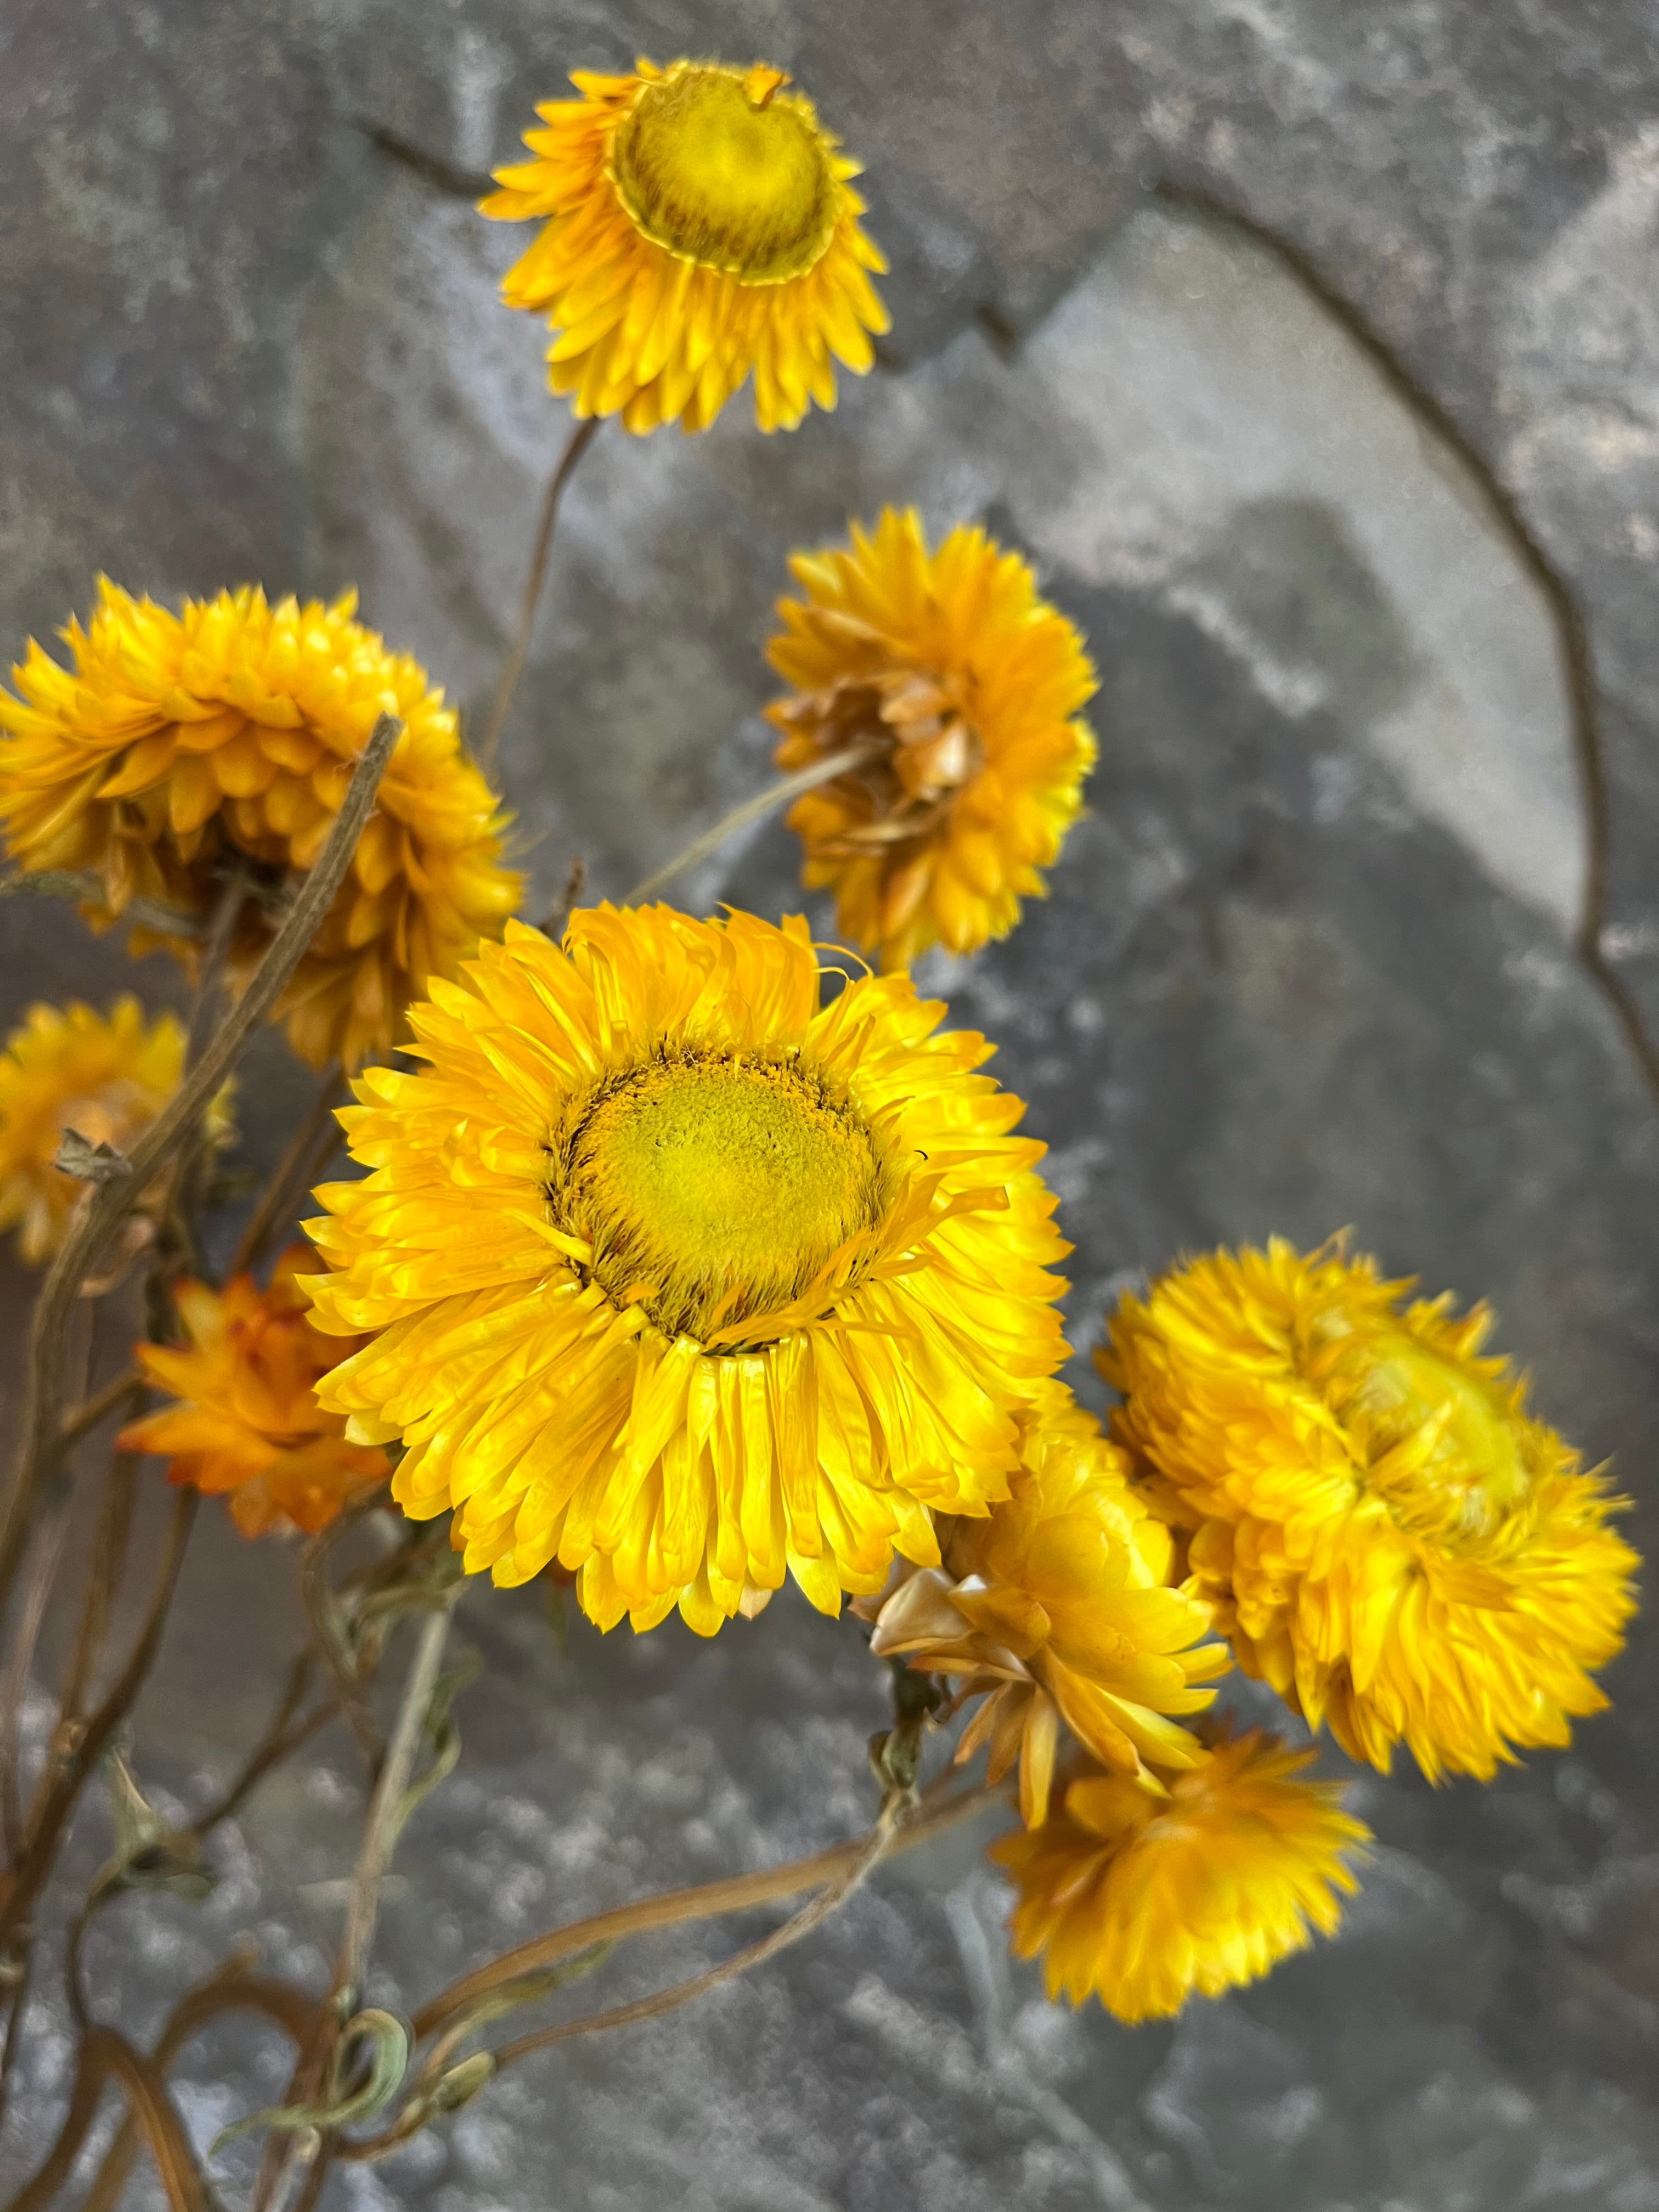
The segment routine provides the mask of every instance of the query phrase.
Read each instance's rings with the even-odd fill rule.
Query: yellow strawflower
[[[1382,1280],[1375,1262],[1330,1245],[1304,1257],[1279,1239],[1264,1251],[1220,1252],[1180,1267],[1120,1306],[1100,1368],[1127,1401],[1113,1417],[1113,1434],[1154,1469],[1165,1510],[1188,1532],[1188,1565],[1246,1670],[1266,1680],[1315,1727],[1326,1720],[1346,1750],[1387,1771],[1394,1746],[1403,1740],[1431,1780],[1455,1771],[1486,1778],[1519,1747],[1565,1745],[1571,1717],[1598,1711],[1607,1700],[1589,1676],[1620,1649],[1638,1558],[1608,1525],[1621,1504],[1556,1432],[1528,1413],[1525,1382],[1504,1359],[1480,1356],[1492,1317],[1484,1305],[1456,1318],[1449,1297],[1404,1302],[1412,1284]]]
[[[868,279],[887,264],[857,220],[865,205],[848,182],[859,171],[781,70],[679,60],[663,69],[641,58],[632,76],[572,74],[581,99],[538,106],[543,127],[525,134],[534,159],[496,173],[501,190],[481,203],[483,214],[509,221],[542,220],[543,229],[503,283],[507,305],[544,314],[556,336],[547,356],[551,389],[572,394],[577,416],[620,416],[629,432],[643,433],[678,418],[687,431],[706,428],[753,370],[756,421],[763,430],[796,427],[812,402],[831,410],[836,398],[832,357],[861,374],[873,363],[869,334],[885,331],[890,321]]]
[[[1255,1731],[1219,1746],[1197,1765],[1171,1777],[1167,1796],[1156,1796],[1121,1776],[1087,1775],[1069,1784],[1062,1808],[1042,1826],[1000,1838],[990,1853],[1010,1873],[1018,1893],[1011,1923],[1012,1947],[1020,1957],[1041,1956],[1048,1995],[1079,2003],[1091,1994],[1126,2022],[1175,2014],[1193,1993],[1212,1996],[1256,1978],[1311,1940],[1311,1929],[1332,1935],[1341,1914],[1339,1895],[1358,1887],[1343,1858],[1370,1842],[1369,1831],[1340,1810],[1340,1788],[1294,1778],[1310,1759]]]
[[[139,1342],[135,1354],[149,1380],[179,1401],[126,1426],[118,1440],[122,1448],[167,1456],[169,1480],[210,1495],[226,1495],[235,1525],[250,1538],[272,1529],[313,1534],[329,1524],[354,1495],[384,1483],[391,1468],[384,1452],[347,1442],[343,1419],[319,1407],[314,1385],[350,1346],[313,1328],[300,1279],[319,1264],[309,1248],[295,1245],[281,1255],[264,1292],[248,1274],[238,1275],[221,1292],[194,1280],[177,1284],[172,1295],[188,1340],[183,1347]]]
[[[1082,785],[1096,758],[1095,739],[1079,714],[1098,684],[1075,626],[1037,597],[1031,568],[975,528],[958,527],[930,556],[917,513],[886,509],[872,532],[854,525],[849,550],[795,555],[789,564],[805,596],[778,603],[785,629],[768,647],[770,662],[795,690],[768,710],[783,736],[775,760],[789,771],[859,747],[862,757],[846,773],[798,798],[787,818],[804,842],[807,887],[834,887],[839,929],[888,969],[903,965],[936,941],[960,955],[1007,934],[1019,918],[1021,897],[1046,895],[1041,868],[1053,863],[1080,807]]]
[[[287,599],[273,606],[252,586],[185,604],[179,616],[102,580],[92,619],[64,630],[73,665],[62,668],[33,641],[14,676],[22,698],[0,696],[0,817],[11,857],[25,870],[89,871],[100,891],[85,911],[96,928],[117,921],[137,896],[198,919],[212,909],[228,864],[246,866],[267,897],[246,901],[231,958],[232,981],[246,981],[276,928],[272,910],[290,872],[309,869],[319,854],[375,720],[387,711],[405,724],[346,878],[277,1008],[295,1050],[313,1066],[337,1055],[350,1066],[392,1045],[408,1002],[455,965],[517,905],[520,879],[498,865],[504,817],[480,773],[461,752],[456,719],[418,665],[354,621],[354,593],[325,605]],[[161,942],[190,963],[191,941],[136,929],[135,951]]]
[[[104,1016],[80,1001],[61,1009],[36,1003],[0,1049],[0,1231],[16,1227],[21,1256],[33,1264],[56,1252],[86,1184],[53,1165],[66,1129],[73,1129],[91,1143],[128,1152],[178,1090],[187,1042],[184,1026],[169,1012],[147,1022],[137,999],[124,994]],[[231,1140],[228,1085],[210,1110],[209,1140],[220,1146]]]
[[[650,1626],[675,1606],[705,1634],[793,1576],[817,1606],[834,1613],[842,1591],[878,1589],[894,1553],[936,1564],[932,1511],[975,1512],[1006,1493],[1018,1456],[1017,1407],[1061,1358],[1052,1198],[1032,1171],[1043,1147],[1009,1134],[1024,1109],[977,1070],[991,1050],[977,1035],[937,1032],[944,1007],[919,1002],[906,978],[853,980],[828,1005],[805,925],[601,908],[573,916],[562,948],[520,924],[413,1015],[424,1072],[367,1071],[342,1121],[368,1178],[319,1191],[329,1217],[307,1225],[334,1269],[314,1292],[320,1327],[375,1336],[320,1386],[364,1442],[404,1441],[394,1495],[417,1518],[453,1509],[466,1567],[520,1583],[557,1559],[595,1621]]]
[[[1210,1630],[1210,1607],[1170,1586],[1172,1538],[1129,1487],[1128,1462],[1060,1384],[1047,1384],[1021,1420],[1021,1459],[1007,1498],[982,1518],[939,1517],[939,1566],[896,1569],[896,1584],[884,1598],[860,1601],[854,1609],[875,1624],[871,1649],[878,1656],[907,1656],[914,1667],[957,1679],[961,1698],[985,1697],[957,1747],[960,1761],[989,1743],[988,1779],[995,1784],[1018,1757],[1022,1814],[1030,1826],[1044,1821],[1061,1723],[1104,1765],[1144,1778],[1150,1765],[1179,1769],[1205,1756],[1198,1741],[1169,1717],[1207,1706],[1214,1692],[1200,1687],[1229,1665],[1225,1646],[1200,1641]]]

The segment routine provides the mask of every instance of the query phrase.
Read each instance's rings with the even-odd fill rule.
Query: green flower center
[[[1372,1467],[1402,1445],[1410,1447],[1385,1483],[1392,1504],[1452,1523],[1469,1534],[1487,1534],[1526,1496],[1531,1483],[1525,1426],[1509,1408],[1508,1393],[1480,1372],[1431,1348],[1407,1329],[1352,1328],[1345,1316],[1323,1316],[1316,1332],[1324,1340],[1326,1389],[1344,1422],[1363,1421]]]
[[[652,1061],[604,1085],[588,1103],[567,1147],[562,1211],[569,1226],[592,1245],[592,1273],[617,1304],[641,1304],[663,1334],[705,1340],[709,1334],[788,1305],[805,1293],[848,1241],[878,1226],[885,1207],[884,1176],[870,1133],[856,1113],[798,1066],[690,1054]]]
[[[744,74],[714,66],[692,66],[646,86],[616,129],[611,149],[611,173],[624,207],[639,230],[672,253],[754,285],[779,283],[805,274],[829,245],[837,216],[837,191],[828,148],[804,103],[791,96],[775,97],[781,74],[759,67]]]

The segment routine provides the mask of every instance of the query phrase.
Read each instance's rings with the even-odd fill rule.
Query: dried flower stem
[[[370,1806],[348,1900],[344,1927],[330,1987],[316,2033],[295,2071],[286,2102],[313,2101],[328,2076],[342,2027],[356,2008],[378,1917],[382,1886],[404,1817],[405,1802],[421,1736],[435,1686],[450,1624],[452,1599],[434,1609],[423,1622]],[[250,2212],[274,2212],[294,2165],[303,2154],[294,2133],[270,2137]],[[319,2165],[327,2162],[328,2143],[313,2139]]]
[[[76,2158],[93,2124],[106,2084],[112,2076],[125,2093],[130,2112],[148,2142],[172,2212],[216,2212],[216,2201],[200,2172],[188,2136],[154,2062],[143,2057],[114,2030],[100,2026],[89,2028],[82,2039],[77,2072],[70,2109],[53,2148],[32,2179],[11,2199],[4,2212],[48,2212],[70,2179]]]
[[[386,1749],[366,1699],[352,1651],[345,1646],[337,1629],[332,1595],[325,1571],[335,1546],[349,1532],[386,1504],[386,1492],[382,1490],[353,1502],[307,1543],[301,1557],[299,1580],[301,1599],[313,1635],[315,1647],[329,1671],[340,1708],[362,1753],[371,1778],[379,1772]]]
[[[497,688],[486,733],[479,750],[479,762],[487,773],[494,769],[502,732],[528,655],[562,496],[579,460],[601,425],[597,416],[575,425],[550,478],[544,499],[512,646]]]
[[[200,1499],[195,1492],[180,1492],[176,1498],[161,1565],[145,1616],[125,1665],[107,1694],[78,1733],[66,1757],[46,1768],[30,1811],[24,1853],[0,1886],[0,1957],[14,1952],[56,1856],[58,1843],[86,1782],[127,1715],[154,1663]]]
[[[213,1028],[233,937],[249,890],[246,878],[241,869],[234,867],[226,874],[206,924],[206,933],[198,957],[185,1060],[187,1070],[198,1059]]]
[[[21,1716],[25,1683],[60,1561],[69,1520],[69,1499],[64,1499],[42,1532],[27,1583],[3,1679],[0,1680],[0,1809],[8,1860],[15,1861],[21,1848],[21,1814],[17,1796]]]
[[[680,874],[718,850],[731,836],[811,789],[866,765],[886,750],[882,743],[873,742],[853,746],[808,765],[771,785],[734,808],[664,865],[651,872],[625,895],[623,904],[631,906],[644,902]]]
[[[488,2000],[505,1985],[553,1966],[577,1953],[649,1930],[746,1910],[839,1882],[856,1866],[880,1832],[879,1826],[869,1834],[785,1865],[646,1898],[550,1931],[518,1947],[457,1980],[417,2010],[412,2021],[416,2037],[423,2039]],[[893,1821],[894,1832],[881,1856],[895,1855],[922,1843],[988,1805],[1005,1802],[1000,1790],[976,1788],[954,1795],[929,1797]]]
[[[295,1657],[275,1716],[234,1780],[213,1802],[189,1823],[189,1832],[200,1840],[235,1814],[263,1778],[338,1713],[338,1697],[328,1694],[302,1715],[299,1711],[316,1661],[309,1646]]]
[[[133,1149],[130,1174],[102,1183],[89,1190],[76,1223],[47,1272],[31,1316],[27,1386],[3,1528],[0,1530],[0,1603],[12,1585],[40,1499],[62,1467],[64,1449],[59,1418],[65,1363],[64,1325],[81,1287],[155,1174],[191,1135],[252,1030],[273,1009],[344,877],[402,726],[396,717],[382,715],[374,726],[322,852],[246,989],[167,1106]]]
[[[59,1425],[59,1437],[65,1445],[75,1443],[118,1407],[125,1398],[144,1384],[140,1370],[130,1368],[122,1371],[81,1404],[64,1415]]]
[[[115,1451],[106,1473],[103,1501],[70,1666],[59,1697],[59,1728],[77,1721],[86,1704],[102,1653],[109,1621],[125,1567],[136,1505],[138,1455]],[[142,1382],[129,1384],[127,1399],[136,1416],[147,1395]]]
[[[294,1134],[242,1232],[228,1272],[231,1277],[256,1267],[270,1243],[280,1236],[339,1140],[340,1132],[333,1117],[344,1093],[344,1079],[337,1063],[326,1073],[308,1110]]]
[[[316,2031],[317,2003],[289,1984],[252,1973],[252,1947],[239,1948],[205,1981],[178,2000],[151,2054],[153,2065],[161,2075],[188,2038],[222,2012],[246,2011],[282,2028],[301,2046]],[[116,2212],[138,2147],[141,2130],[138,2121],[129,2112],[113,2138],[84,2201],[81,2212]]]
[[[884,1808],[882,1818],[843,1873],[828,1885],[804,1908],[764,1937],[700,1974],[647,1996],[616,2008],[526,2033],[493,2052],[496,2071],[532,2053],[589,2033],[654,2019],[769,1960],[817,1928],[860,1887],[870,1873],[891,1852],[898,1826],[890,1808]]]

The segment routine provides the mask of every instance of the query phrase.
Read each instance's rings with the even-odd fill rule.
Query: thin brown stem
[[[240,1952],[176,2003],[153,2051],[152,2063],[161,2076],[188,2039],[223,2012],[247,2011],[283,2028],[298,2045],[314,2032],[317,2004],[289,1984],[251,1972],[251,1954]],[[81,2212],[116,2212],[140,2142],[140,2126],[131,2112],[127,2114],[112,2140],[84,2201]]]
[[[104,1497],[70,1661],[59,1697],[59,1729],[77,1721],[88,1700],[103,1650],[110,1619],[125,1568],[137,1502],[138,1455],[118,1451],[112,1454],[105,1478]],[[128,1392],[135,1413],[143,1397],[141,1382]]]
[[[556,939],[561,938],[571,915],[581,896],[586,881],[586,865],[582,854],[577,854],[572,857],[562,893],[550,908],[540,927],[544,933]]]
[[[337,1545],[349,1532],[385,1505],[385,1493],[380,1491],[349,1505],[307,1543],[301,1556],[299,1580],[301,1599],[313,1634],[315,1646],[329,1672],[341,1711],[362,1750],[371,1778],[378,1773],[385,1751],[352,1652],[345,1646],[338,1631],[334,1596],[327,1580],[326,1567]]]
[[[196,984],[192,1000],[185,1061],[187,1069],[199,1057],[214,1025],[232,941],[247,896],[247,881],[240,869],[233,868],[224,879],[207,922],[206,933],[198,958]]]
[[[496,690],[486,732],[479,750],[479,762],[488,774],[495,769],[501,738],[530,648],[553,538],[557,513],[564,489],[580,459],[600,427],[598,416],[576,423],[550,478],[544,498],[512,645]]]
[[[404,1816],[404,1803],[450,1626],[451,1607],[447,1603],[432,1612],[422,1624],[415,1652],[373,1798],[353,1879],[334,1978],[334,1994],[356,2004],[380,1912],[382,1883],[396,1846]]]
[[[0,1691],[0,1807],[9,1862],[15,1862],[21,1849],[21,1814],[17,1794],[21,1708],[26,1681],[60,1562],[70,1516],[70,1499],[64,1498],[39,1534]]]
[[[295,2071],[287,2101],[291,2104],[314,2099],[330,2075],[341,2029],[356,2007],[379,1916],[383,1885],[401,1829],[415,1762],[437,1680],[450,1625],[451,1604],[445,1601],[423,1620],[371,1803],[348,1899],[344,1927],[318,2032]],[[294,2133],[285,2132],[269,2140],[250,2212],[269,2212],[280,2202],[289,2174],[301,2150]],[[313,2147],[317,2165],[307,2187],[321,2188],[317,2170],[325,2170],[331,2153],[325,2137]]]
[[[295,1131],[241,1235],[228,1271],[232,1276],[256,1267],[270,1243],[282,1233],[341,1135],[332,1116],[344,1093],[343,1078],[337,1063],[327,1072],[308,1111]],[[325,1135],[329,1140],[326,1152],[318,1158]]]
[[[555,1929],[518,1947],[458,1979],[421,2008],[413,2017],[414,2032],[420,2040],[445,2029],[451,2021],[483,2003],[507,1984],[537,1973],[578,1953],[650,1930],[748,1910],[838,1882],[858,1863],[877,1833],[873,1832],[785,1865],[647,1898]],[[887,1854],[896,1855],[930,1838],[975,1812],[1004,1799],[999,1790],[978,1789],[927,1799],[898,1820]]]
[[[32,1312],[27,1352],[27,1377],[3,1528],[0,1529],[0,1603],[9,1590],[41,1498],[61,1469],[64,1450],[58,1421],[65,1367],[64,1324],[80,1288],[156,1173],[190,1138],[255,1027],[272,1012],[344,877],[402,726],[395,717],[382,714],[369,738],[322,852],[241,997],[164,1110],[132,1150],[130,1173],[88,1189],[74,1226],[50,1267]]]
[[[623,904],[633,907],[653,896],[676,877],[717,851],[732,836],[807,792],[867,764],[885,750],[884,744],[873,742],[850,747],[811,763],[769,786],[733,809],[665,863],[650,873],[625,895]]]
[[[696,1976],[631,2002],[524,2034],[493,2053],[497,2072],[522,2057],[584,2035],[655,2019],[769,1961],[817,1929],[854,1893],[892,1849],[896,1832],[895,1821],[884,1816],[840,1878],[828,1884],[808,1905],[768,1936]]]
[[[130,2111],[149,2144],[171,2212],[216,2212],[216,2202],[198,2165],[188,2136],[155,2067],[112,2028],[92,2027],[82,2040],[78,2070],[70,2108],[54,2147],[33,2177],[11,2199],[5,2212],[49,2212],[70,2179],[77,2154],[93,2124],[106,2087],[112,2078],[125,2092]]]
[[[235,1778],[213,1802],[189,1823],[190,1832],[201,1840],[235,1814],[261,1780],[338,1713],[338,1698],[329,1694],[303,1714],[299,1711],[314,1666],[314,1655],[308,1648],[297,1655],[275,1715]]]
[[[64,1416],[59,1426],[59,1438],[65,1447],[78,1441],[120,1406],[124,1399],[144,1384],[141,1371],[130,1368],[115,1376],[112,1380]]]
[[[136,1641],[120,1674],[56,1771],[49,1768],[31,1808],[22,1858],[0,1887],[0,1957],[13,1950],[54,1861],[59,1840],[88,1779],[131,1709],[155,1659],[199,1501],[195,1492],[178,1493],[155,1586]]]
[[[12,2079],[21,2045],[22,2028],[29,1998],[33,1963],[32,1955],[26,1954],[18,1965],[15,1979],[6,1994],[8,2008],[3,2046],[0,2046],[0,2136],[3,2136]]]

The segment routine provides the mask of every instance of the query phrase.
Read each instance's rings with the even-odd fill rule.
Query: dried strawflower
[[[886,331],[890,321],[868,279],[887,264],[857,220],[865,205],[848,183],[859,172],[781,70],[679,60],[663,69],[641,58],[635,76],[572,75],[581,100],[541,104],[542,127],[525,134],[534,160],[496,173],[501,189],[481,204],[484,214],[507,221],[542,220],[542,231],[504,281],[507,304],[543,314],[556,334],[547,357],[552,390],[573,394],[578,416],[621,416],[627,429],[641,434],[677,418],[688,431],[706,428],[753,369],[756,420],[763,430],[797,426],[812,401],[828,410],[836,404],[832,356],[860,374],[873,363],[869,333]]]
[[[1021,897],[1045,895],[1040,868],[1053,862],[1081,804],[1081,787],[1097,757],[1094,738],[1079,712],[1098,686],[1076,627],[1038,598],[1030,567],[977,528],[958,527],[930,556],[918,514],[886,509],[872,532],[854,526],[849,550],[794,555],[789,565],[805,597],[778,604],[786,629],[768,647],[772,666],[796,689],[768,712],[784,735],[775,758],[787,771],[850,752],[848,772],[798,798],[787,818],[804,842],[805,885],[834,887],[839,928],[888,968],[903,965],[935,942],[960,955],[1008,933],[1019,918]]]
[[[1256,1978],[1310,1940],[1311,1929],[1330,1936],[1340,1917],[1339,1893],[1358,1887],[1342,1856],[1369,1843],[1369,1831],[1340,1809],[1340,1787],[1295,1779],[1310,1758],[1255,1730],[1218,1747],[1196,1765],[1170,1777],[1167,1796],[1157,1796],[1122,1776],[1085,1774],[1066,1787],[1063,1805],[1042,1827],[1012,1832],[991,1847],[1018,1889],[1010,1933],[1018,1956],[1041,1956],[1048,1995],[1079,2003],[1091,1993],[1126,2022],[1174,2014],[1194,1992],[1211,1996]]]
[[[1061,1722],[1105,1765],[1145,1778],[1149,1767],[1181,1768],[1206,1756],[1195,1738],[1168,1717],[1200,1711],[1214,1693],[1200,1687],[1230,1664],[1225,1645],[1200,1643],[1211,1626],[1210,1607],[1170,1586],[1171,1534],[1130,1488],[1128,1462],[1060,1383],[1048,1383],[1036,1395],[1033,1413],[1022,1418],[1021,1461],[1008,1497],[982,1518],[939,1517],[939,1567],[905,1569],[884,1598],[861,1601],[854,1609],[876,1624],[871,1648],[879,1656],[908,1656],[913,1667],[956,1678],[963,1697],[986,1696],[958,1745],[959,1759],[989,1743],[988,1780],[996,1783],[1018,1757],[1022,1814],[1030,1826],[1045,1820]]]
[[[296,1053],[317,1067],[337,1054],[349,1066],[392,1046],[408,1002],[455,965],[517,905],[520,879],[498,865],[503,817],[479,770],[461,753],[456,718],[413,659],[393,653],[354,619],[355,593],[325,605],[287,599],[273,606],[252,586],[185,604],[179,616],[102,580],[91,622],[64,630],[74,665],[62,668],[34,642],[14,673],[22,700],[0,694],[0,813],[11,856],[27,871],[88,871],[100,892],[84,911],[99,928],[117,921],[136,897],[198,919],[212,909],[228,867],[245,868],[261,896],[246,900],[229,960],[233,982],[246,979],[270,942],[286,879],[316,860],[377,717],[391,712],[405,724],[348,875],[277,1008]],[[134,930],[135,951],[160,942],[190,960],[191,940]]]
[[[166,1012],[148,1023],[137,999],[124,994],[103,1014],[79,1001],[61,1008],[36,1003],[0,1049],[0,1230],[16,1227],[21,1254],[29,1263],[41,1261],[58,1249],[86,1183],[53,1165],[67,1130],[76,1132],[89,1146],[127,1152],[174,1094],[182,1074],[187,1036],[179,1019]],[[210,1142],[220,1146],[231,1141],[230,1085],[224,1087],[209,1112]]]
[[[1113,1416],[1113,1433],[1154,1469],[1165,1510],[1189,1532],[1188,1564],[1246,1670],[1266,1680],[1314,1726],[1325,1720],[1349,1753],[1387,1771],[1395,1743],[1403,1739],[1430,1779],[1450,1770],[1488,1778],[1515,1747],[1563,1746],[1570,1740],[1569,1717],[1598,1711],[1607,1702],[1589,1675],[1620,1649],[1638,1558],[1607,1524],[1620,1504],[1557,1433],[1527,1413],[1525,1382],[1504,1359],[1480,1356],[1492,1319],[1484,1305],[1456,1319],[1449,1297],[1401,1304],[1412,1284],[1382,1280],[1375,1261],[1330,1245],[1304,1257],[1277,1239],[1264,1251],[1220,1252],[1183,1265],[1120,1305],[1100,1367],[1127,1401]]]
[[[802,921],[699,922],[665,908],[574,915],[561,948],[520,924],[413,1016],[425,1072],[367,1071],[343,1122],[368,1178],[319,1192],[331,1218],[307,1224],[334,1269],[315,1292],[322,1327],[377,1334],[327,1378],[322,1395],[367,1441],[405,1441],[394,1494],[418,1518],[451,1508],[467,1567],[514,1584],[558,1558],[595,1621],[650,1626],[675,1606],[705,1634],[793,1575],[816,1606],[834,1613],[842,1591],[879,1589],[893,1554],[937,1563],[931,1511],[975,1511],[1004,1494],[1017,1460],[1016,1407],[1061,1358],[1052,1198],[1032,1171],[1043,1147],[1009,1134],[1024,1109],[976,1070],[991,1049],[978,1035],[936,1032],[944,1007],[918,1002],[907,978],[857,980],[821,1005],[822,971]]]
[[[352,1347],[313,1328],[302,1280],[319,1263],[310,1249],[296,1244],[281,1255],[263,1292],[250,1274],[237,1275],[222,1291],[189,1279],[174,1286],[173,1301],[188,1340],[182,1347],[140,1342],[135,1353],[149,1379],[178,1401],[127,1426],[118,1439],[122,1448],[169,1457],[168,1480],[210,1495],[226,1495],[236,1526],[249,1538],[272,1530],[312,1534],[328,1525],[354,1496],[386,1482],[391,1466],[383,1451],[347,1441],[343,1418],[321,1408],[315,1395],[316,1382]]]

